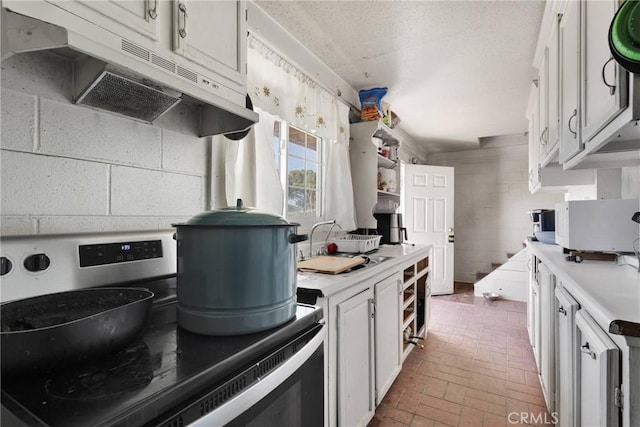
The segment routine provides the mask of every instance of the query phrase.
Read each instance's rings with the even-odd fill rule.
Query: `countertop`
[[[562,246],[527,241],[527,245],[536,256],[555,274],[557,279],[562,285],[580,304],[603,329],[613,334],[634,337],[640,337],[640,275],[635,268],[628,265],[617,265],[615,261],[607,261],[585,260],[580,263],[566,261]]]
[[[319,297],[327,297],[334,293],[339,292],[354,284],[364,281],[372,277],[377,276],[382,272],[396,267],[416,258],[428,256],[432,245],[417,245],[401,244],[399,245],[381,245],[378,251],[371,255],[390,257],[390,259],[378,264],[350,272],[335,275],[310,272],[304,272],[298,271],[297,280],[297,288],[315,293]]]

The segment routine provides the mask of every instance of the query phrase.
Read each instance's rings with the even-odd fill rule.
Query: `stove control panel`
[[[140,241],[98,244],[82,245],[79,246],[79,253],[80,267],[86,267],[127,262],[144,260],[156,258],[161,258],[163,255],[161,240],[152,240],[148,241]]]

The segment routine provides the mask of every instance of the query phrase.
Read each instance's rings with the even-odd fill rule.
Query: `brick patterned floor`
[[[424,349],[415,348],[404,362],[402,370],[377,410],[368,427],[399,426],[477,426],[550,425],[552,417],[547,413],[526,328],[526,303],[501,300],[489,302],[481,298],[473,298],[473,303],[454,302],[446,298],[433,297],[430,327]]]

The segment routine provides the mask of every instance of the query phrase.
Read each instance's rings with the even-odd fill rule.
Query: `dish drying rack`
[[[338,252],[355,253],[365,253],[373,250],[378,249],[380,241],[382,237],[381,235],[343,235],[345,236],[340,236],[330,239],[330,241],[336,244]]]

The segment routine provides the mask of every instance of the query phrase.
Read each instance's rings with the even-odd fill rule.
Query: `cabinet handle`
[[[558,312],[566,316],[567,314],[567,313],[563,306],[561,306],[558,308]]]
[[[591,358],[595,360],[596,358],[596,353],[590,349],[589,344],[588,342],[585,342],[585,344],[581,346],[581,351],[586,354],[590,355]]]
[[[184,3],[179,3],[178,8],[179,12],[182,12],[178,14],[184,15],[183,16],[183,25],[178,30],[178,34],[179,34],[181,38],[186,38],[187,34],[186,30],[187,22],[187,11],[186,4]],[[180,21],[178,17],[178,25]]]
[[[571,127],[571,123],[572,119],[576,118],[577,120],[577,109],[574,109],[573,115],[569,118],[568,123],[568,128],[569,130],[573,135],[575,139],[577,136],[577,128],[574,132]]]
[[[605,85],[609,88],[610,95],[614,95],[615,94],[616,86],[614,85],[609,84],[606,80],[605,72],[606,68],[606,67],[610,62],[614,60],[613,56],[610,59],[605,62],[602,68],[602,80]]]
[[[148,14],[150,18],[155,20],[157,17],[157,0],[153,0],[153,7],[148,9]],[[150,1],[151,3],[151,0]]]
[[[541,134],[539,139],[541,144],[544,146],[548,143],[548,141],[546,137],[546,135],[548,132],[548,127],[546,127]]]

